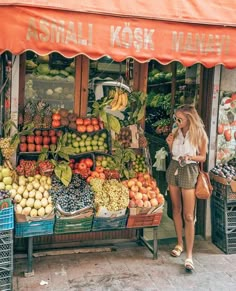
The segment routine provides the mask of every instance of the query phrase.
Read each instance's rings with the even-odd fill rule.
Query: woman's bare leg
[[[183,210],[185,225],[185,232],[186,252],[186,257],[192,259],[192,255],[194,242],[195,228],[195,206],[196,200],[195,193],[195,189],[182,189],[183,205]]]
[[[170,198],[171,196],[172,206],[173,218],[176,232],[178,245],[182,246],[183,248],[183,240],[182,231],[183,227],[182,214],[182,210],[181,193],[180,188],[176,186],[170,185],[169,184]]]

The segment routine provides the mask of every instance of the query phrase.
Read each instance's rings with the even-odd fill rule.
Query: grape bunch
[[[100,206],[105,207],[110,211],[116,211],[124,209],[128,207],[129,201],[129,191],[127,187],[126,187],[120,182],[115,179],[107,180],[103,180],[96,178],[92,179],[91,179],[90,183],[95,193],[95,204],[98,209],[99,207]]]
[[[71,182],[67,188],[54,174],[52,177],[52,186],[49,192],[50,192],[55,205],[59,205],[63,211],[70,213],[82,209],[86,207],[93,207],[94,194],[90,186],[86,182],[80,175],[73,175]]]
[[[2,155],[5,159],[9,160],[11,158],[15,151],[15,147],[11,145],[11,138],[0,138],[0,147]]]

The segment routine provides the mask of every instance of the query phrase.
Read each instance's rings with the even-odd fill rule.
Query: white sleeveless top
[[[197,148],[192,145],[189,140],[189,131],[187,132],[185,138],[183,135],[181,129],[178,129],[178,133],[173,142],[172,149],[172,159],[177,160],[178,160],[180,156],[185,156],[187,155],[192,156],[196,156],[197,152],[198,152]],[[187,163],[196,163],[193,161],[187,161]]]

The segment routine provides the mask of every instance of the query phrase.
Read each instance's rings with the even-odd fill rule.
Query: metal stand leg
[[[24,273],[25,277],[35,276],[34,275],[34,271],[32,270],[33,258],[33,237],[29,237],[28,240],[28,247],[27,264],[27,272]]]
[[[158,227],[153,227],[153,259],[157,259],[158,255]]]

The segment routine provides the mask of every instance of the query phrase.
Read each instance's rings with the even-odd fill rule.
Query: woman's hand
[[[167,136],[166,141],[168,145],[170,150],[172,149],[172,145],[174,140],[174,136],[173,133],[171,133]]]

